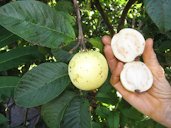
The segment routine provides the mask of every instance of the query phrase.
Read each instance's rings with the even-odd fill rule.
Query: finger
[[[150,95],[146,92],[142,93],[130,92],[125,89],[122,85],[121,82],[116,83],[118,84],[113,85],[116,90],[120,93],[125,100],[135,108],[146,115],[151,115],[150,113],[154,108],[151,107],[151,104],[158,104],[158,100],[152,96]]]
[[[110,70],[112,73],[115,68],[118,61],[115,57],[112,51],[112,49],[110,45],[106,45],[104,48],[104,53],[110,68]]]
[[[109,65],[110,70],[112,73],[115,68],[118,61],[114,55],[110,44],[111,44],[111,37],[109,36],[103,36],[102,39],[103,44],[105,45],[104,48],[104,53]]]
[[[153,49],[153,40],[150,38],[146,40],[146,43],[143,55],[143,59],[145,63],[149,66],[159,65],[159,63],[157,59],[156,55]]]
[[[113,71],[112,74],[110,83],[111,81],[112,85],[116,84],[120,79],[120,74],[123,68],[123,63],[122,62],[118,62],[116,67]]]
[[[131,92],[127,90],[122,86],[121,82],[116,83],[118,84],[113,85],[113,86],[122,96],[126,101],[137,109],[141,111],[143,111],[143,110],[142,108],[145,101],[142,100],[149,98],[146,96],[149,94],[145,93],[141,93]]]
[[[110,45],[111,43],[111,37],[106,35],[102,37],[102,41],[104,45]]]
[[[136,100],[133,100],[137,98],[135,96],[136,94],[127,90],[122,86],[121,82],[119,82],[117,83],[113,85],[112,85],[122,96],[127,102],[131,103]]]
[[[153,40],[150,38],[146,40],[146,44],[145,49],[143,55],[143,59],[145,63],[152,72],[154,77],[158,79],[165,78],[164,71],[160,65],[157,58],[153,48]],[[154,78],[154,82],[156,81]]]

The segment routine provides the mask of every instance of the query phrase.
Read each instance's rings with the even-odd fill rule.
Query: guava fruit
[[[98,88],[104,83],[107,78],[108,74],[108,66],[107,62],[105,58],[100,52],[92,50],[84,50],[86,51],[81,51],[75,54],[70,61],[68,67],[68,73],[72,83],[73,83],[74,86],[81,90],[93,90]]]
[[[134,29],[130,28],[125,28],[121,30],[120,29],[119,33],[115,34],[112,39],[111,44],[112,50],[114,54],[117,59],[123,62],[129,62],[134,61],[136,57],[140,56],[143,52],[145,47],[145,40],[142,34],[138,31]]]
[[[134,61],[132,62],[126,63],[124,66],[123,70],[121,71],[120,78],[121,82],[124,87],[125,88],[130,91],[133,92],[142,92],[146,91],[151,88],[151,87],[153,83],[153,76],[151,72],[147,66],[142,62],[138,61]]]
[[[151,88],[151,87],[153,83],[153,76],[150,70],[149,69],[143,62],[139,61],[135,61],[136,58],[142,54],[143,54],[145,46],[145,40],[142,34],[138,31],[134,29],[130,28],[125,28],[121,30],[120,29],[119,33],[115,34],[112,39],[111,44],[112,50],[115,57],[119,60],[123,62],[125,62],[123,69],[121,72],[120,77],[121,82],[125,89],[132,92],[142,92],[146,91]]]

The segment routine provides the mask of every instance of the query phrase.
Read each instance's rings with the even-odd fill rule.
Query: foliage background
[[[78,36],[78,31],[75,14],[72,1],[66,0],[41,0],[37,1],[31,0],[12,0],[0,0],[0,88],[0,127],[9,128],[27,127],[46,128],[46,127],[55,128],[125,128],[164,128],[162,126],[145,115],[141,114],[127,103],[116,91],[109,83],[110,73],[109,77],[100,89],[88,92],[80,91],[73,86],[69,79],[67,71],[67,64],[71,58],[79,49],[75,50],[72,54],[70,51],[77,43],[76,37]],[[154,39],[154,48],[160,63],[165,71],[167,79],[171,82],[171,12],[171,0],[162,1],[148,0],[79,0],[81,12],[83,31],[87,42],[86,44],[87,48],[98,47],[103,54],[103,46],[100,39],[104,35],[112,35],[125,27],[130,27],[139,30],[146,38],[150,37]]]

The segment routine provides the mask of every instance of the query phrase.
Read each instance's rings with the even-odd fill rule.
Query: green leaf
[[[156,123],[155,128],[164,128],[166,127],[162,125],[157,122]]]
[[[74,11],[73,4],[69,1],[59,1],[58,3],[57,1],[56,10],[58,11],[62,11],[66,12],[71,13]]]
[[[171,50],[169,53],[168,51],[165,55],[165,57],[167,64],[171,64]]]
[[[8,120],[5,116],[0,113],[0,124],[6,123]]]
[[[79,97],[77,97],[72,100],[70,105],[67,109],[64,115],[63,122],[61,126],[61,128],[92,128],[91,123],[91,116],[89,110],[89,104],[87,100]]]
[[[122,109],[121,112],[124,116],[130,119],[137,120],[135,121],[142,120],[144,118],[143,114],[136,110],[136,109],[132,107],[130,108]]]
[[[73,55],[74,54],[71,54],[68,52],[62,49],[53,49],[52,51],[52,55],[53,54],[57,61],[68,62],[69,62]]]
[[[0,97],[4,96],[7,97],[11,97],[9,96],[13,95],[14,90],[17,84],[20,79],[19,77],[7,76],[1,76],[0,79]]]
[[[72,26],[70,22],[68,21],[71,21],[71,16],[66,13],[62,12],[58,12],[53,8],[52,8],[45,4],[38,1],[29,0],[27,1],[19,1],[11,2],[1,7],[0,8],[0,18],[1,16],[0,24],[8,30],[24,39],[29,42],[35,44],[52,48],[54,48],[58,47],[61,43],[65,42],[66,43],[71,41],[75,39],[75,34]]]
[[[102,128],[100,124],[95,122],[92,122],[92,128]]]
[[[166,34],[169,39],[171,39],[171,30],[166,33]]]
[[[98,106],[95,111],[97,115],[101,117],[102,118],[107,118],[110,112],[110,110],[106,107],[102,106]]]
[[[41,105],[46,103],[58,96],[62,93],[69,84],[70,82],[70,78],[69,80],[67,69],[68,69],[66,64],[62,63],[43,63],[29,71],[21,78],[15,92],[15,100],[18,105],[25,107],[32,107]]]
[[[116,94],[116,92],[112,86],[110,84],[108,79],[104,84],[99,90],[96,96],[96,99],[101,102],[114,105],[117,103],[118,103],[118,98]]]
[[[60,128],[60,124],[64,114],[66,108],[72,99],[76,96],[74,92],[69,91],[65,91],[64,93],[59,96],[59,97],[48,103],[42,106],[41,110],[41,114],[43,118],[43,119],[48,127],[51,128]]]
[[[121,98],[117,105],[118,105],[118,109],[121,110],[123,110],[131,107],[131,105],[126,101],[122,98]]]
[[[159,1],[153,0],[144,0],[145,8],[148,14],[153,21],[158,27],[161,30],[159,31],[166,32],[170,30],[171,30],[171,12],[170,14],[171,10],[171,1],[169,0],[161,1],[163,0],[157,0]]]
[[[0,27],[0,34],[1,32],[0,37],[0,47],[3,47],[14,42],[18,39],[19,39],[19,37],[10,32],[1,26]]]
[[[107,119],[109,127],[110,128],[119,128],[119,112],[114,111],[116,112],[111,112],[108,117]]]
[[[42,56],[38,51],[37,47],[35,46],[29,46],[27,47],[20,47],[16,48],[4,53],[0,54],[0,71],[3,71],[14,68],[14,67],[18,67],[20,65],[27,63],[32,62],[32,60],[34,60],[38,58],[42,58]]]
[[[171,49],[171,40],[165,40],[167,41],[162,41],[161,45],[159,46],[159,50],[163,52],[166,50]]]
[[[100,51],[101,53],[103,50],[103,45],[101,41],[101,39],[96,37],[97,38],[91,38],[87,41],[91,42],[89,43],[93,45],[93,47],[98,48]]]
[[[136,127],[134,128],[158,128],[156,127],[155,126],[155,122],[153,120],[149,119],[145,119],[145,120],[137,122]]]

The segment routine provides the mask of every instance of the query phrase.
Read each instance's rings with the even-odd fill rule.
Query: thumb
[[[165,78],[164,71],[162,67],[160,65],[157,58],[153,48],[153,40],[150,38],[146,40],[146,44],[145,49],[143,54],[143,58],[144,62],[152,72],[155,78],[161,78],[159,79],[164,78]]]
[[[146,43],[143,55],[143,59],[145,64],[150,67],[155,66],[159,66],[159,62],[158,61],[155,53],[153,47],[153,40],[150,38],[149,37],[146,41]]]

